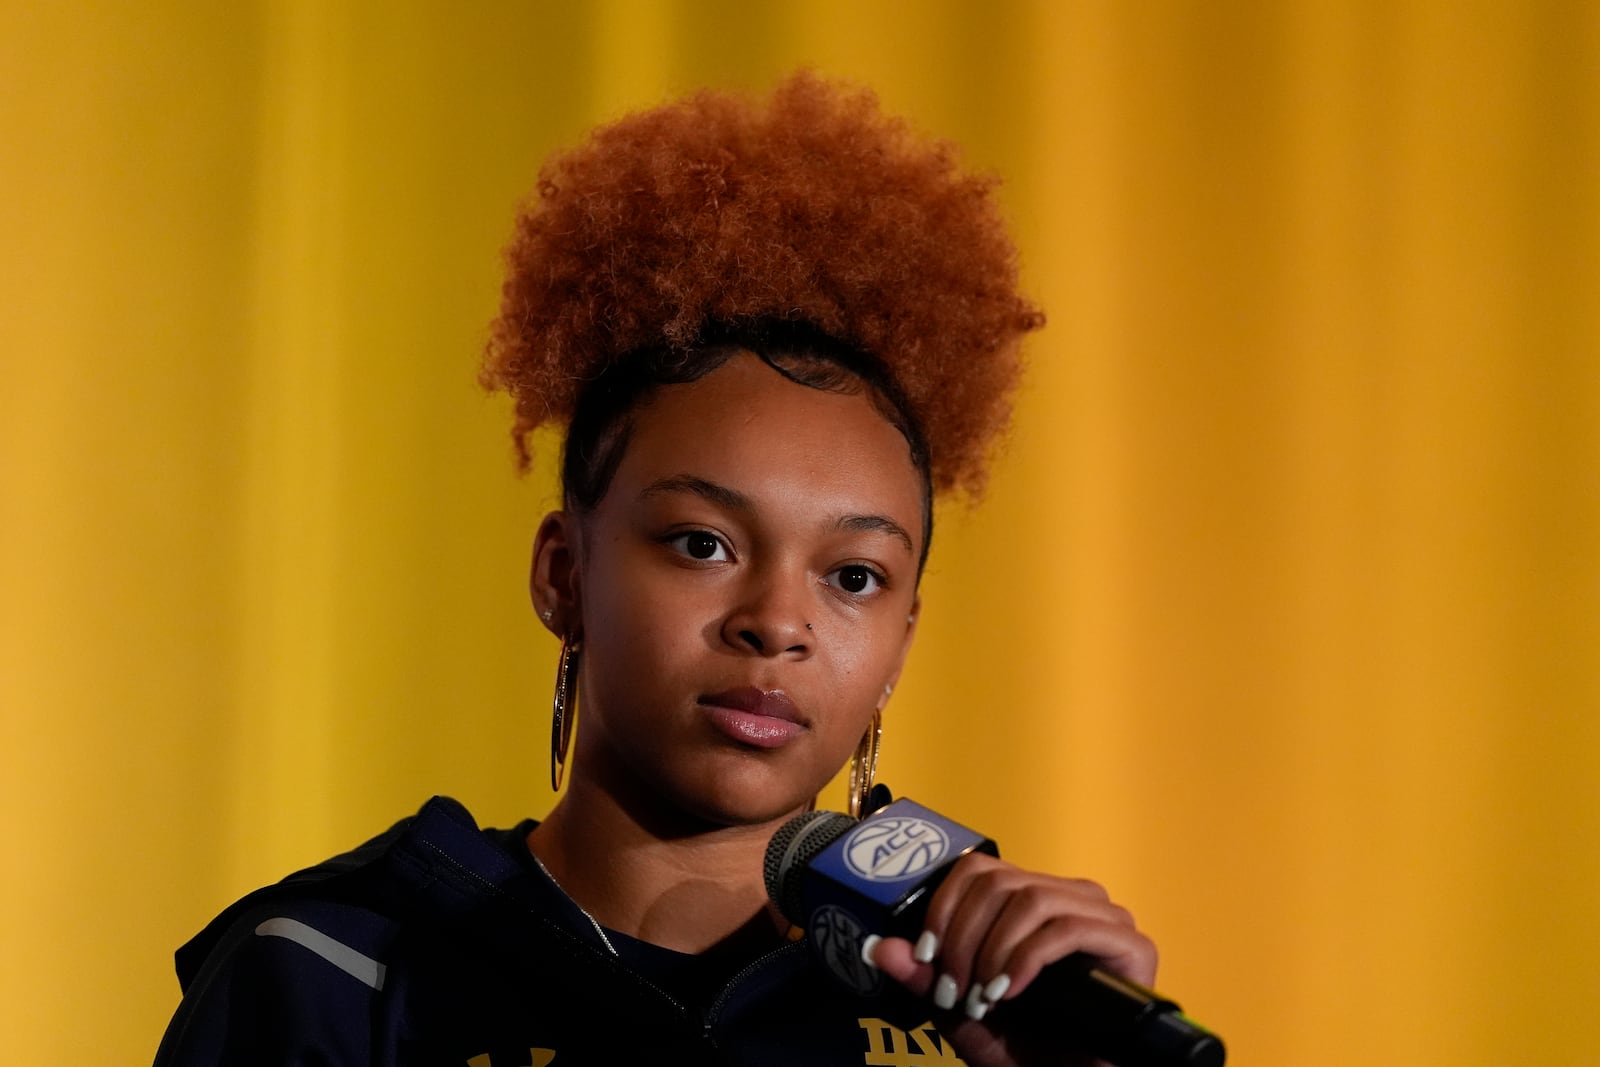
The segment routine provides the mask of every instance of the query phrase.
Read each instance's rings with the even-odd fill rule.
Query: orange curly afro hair
[[[1043,315],[1017,292],[1016,254],[991,196],[995,179],[959,173],[953,145],[916,138],[903,121],[880,114],[874,95],[801,72],[779,86],[765,106],[710,90],[595,130],[584,144],[545,163],[534,198],[518,216],[498,317],[493,324],[481,381],[514,397],[514,436],[523,468],[529,463],[528,436],[537,426],[570,421],[585,385],[634,352],[664,347],[686,351],[748,323],[801,324],[875,358],[896,385],[928,445],[928,475],[935,490],[982,490],[989,446],[1009,416],[1009,398],[1018,377],[1020,338],[1043,324]]]

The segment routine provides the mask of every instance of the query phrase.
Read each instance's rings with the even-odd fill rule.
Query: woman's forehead
[[[696,381],[660,387],[635,411],[626,451],[608,495],[635,497],[663,479],[698,478],[733,490],[759,503],[804,495],[819,509],[841,507],[860,513],[887,513],[911,527],[920,528],[922,484],[905,437],[877,408],[866,389],[844,392],[817,389],[791,381],[756,356],[738,355]]]

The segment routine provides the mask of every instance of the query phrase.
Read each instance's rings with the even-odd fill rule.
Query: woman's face
[[[903,436],[879,413],[867,395],[825,392],[791,382],[751,355],[738,355],[696,382],[662,387],[636,412],[626,452],[601,502],[584,516],[552,515],[540,532],[535,600],[559,610],[554,627],[582,634],[581,712],[572,779],[631,793],[717,825],[773,821],[803,806],[845,763],[898,675],[913,632],[922,521],[922,485]]]

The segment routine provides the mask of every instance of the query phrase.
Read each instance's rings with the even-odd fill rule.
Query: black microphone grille
[[[813,858],[856,825],[856,820],[838,812],[810,811],[791,818],[774,835],[768,845],[764,861],[764,878],[769,897],[789,921],[798,926],[804,926],[806,917],[801,912],[799,897],[802,873]]]

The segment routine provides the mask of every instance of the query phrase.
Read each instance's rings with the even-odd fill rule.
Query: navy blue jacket
[[[508,831],[480,830],[461,804],[435,797],[419,813],[359,848],[244,897],[176,953],[184,996],[157,1054],[156,1067],[214,1065],[381,1065],[385,1067],[532,1067],[592,1064],[894,1064],[959,1062],[930,1025],[910,997],[861,1000],[830,981],[801,940],[774,949],[730,974],[698,967],[698,961],[597,928],[527,857],[524,840],[532,821]]]

